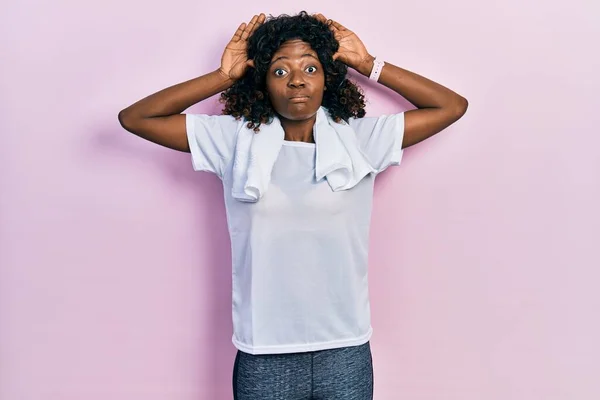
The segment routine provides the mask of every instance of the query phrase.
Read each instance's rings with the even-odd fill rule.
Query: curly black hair
[[[309,44],[316,53],[324,69],[326,90],[323,95],[322,106],[326,108],[333,119],[338,123],[342,119],[347,122],[350,117],[361,118],[365,116],[365,106],[364,95],[360,87],[346,78],[348,68],[345,64],[332,58],[340,46],[328,24],[320,21],[303,10],[298,15],[292,16],[285,14],[275,17],[270,16],[248,39],[247,57],[254,60],[255,68],[248,68],[247,72],[229,88],[220,94],[219,101],[225,104],[222,114],[234,116],[237,120],[243,117],[248,121],[248,128],[258,132],[261,123],[269,123],[276,113],[267,95],[266,82],[266,75],[273,55],[284,42],[294,39],[299,39]]]

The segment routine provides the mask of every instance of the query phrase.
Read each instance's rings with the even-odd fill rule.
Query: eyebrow
[[[285,56],[281,56],[271,61],[270,65],[271,65],[277,61],[281,59],[289,59],[289,57]],[[314,57],[316,56],[314,54],[306,53],[299,58],[308,57],[312,57],[318,60],[318,57]]]

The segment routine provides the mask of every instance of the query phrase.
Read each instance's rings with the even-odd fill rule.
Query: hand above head
[[[245,73],[248,67],[254,67],[254,61],[247,58],[248,39],[257,28],[264,22],[266,18],[265,14],[261,13],[260,15],[255,15],[248,24],[242,22],[227,45],[221,59],[221,65],[218,71],[230,80],[239,80]]]
[[[353,68],[360,72],[370,71],[374,57],[370,55],[363,43],[356,34],[339,23],[325,17],[321,13],[313,15],[319,20],[329,25],[330,28],[339,44],[339,49],[333,56],[333,60],[339,60],[348,66]]]

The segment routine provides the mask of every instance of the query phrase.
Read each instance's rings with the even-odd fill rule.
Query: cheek
[[[270,97],[275,98],[276,98],[281,91],[281,85],[276,82],[271,80],[267,80],[266,83],[266,89],[269,94]]]
[[[318,88],[318,92],[322,94],[325,88],[325,80],[323,76],[321,76],[320,79],[315,82],[315,86]]]
[[[320,75],[316,81],[315,80],[315,85],[319,87],[322,91],[324,89],[325,85],[325,78],[322,74],[321,77]]]

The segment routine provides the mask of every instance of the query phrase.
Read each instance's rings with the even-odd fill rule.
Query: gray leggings
[[[235,360],[233,375],[233,386],[234,400],[373,400],[373,370],[370,343],[368,342],[363,345],[308,352],[281,354],[251,355],[238,350]]]

